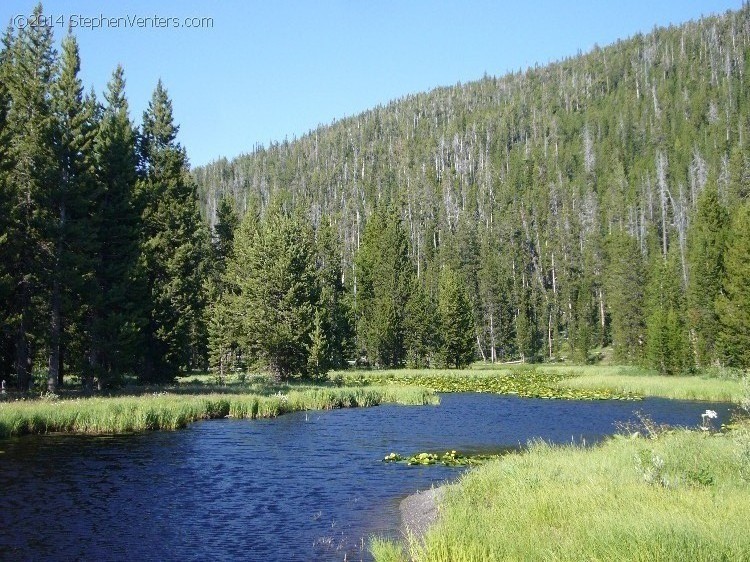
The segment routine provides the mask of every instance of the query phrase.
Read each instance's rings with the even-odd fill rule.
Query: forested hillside
[[[441,314],[450,283],[453,305],[464,295],[469,302],[471,355],[489,360],[589,359],[591,349],[612,344],[618,360],[648,362],[667,374],[714,364],[747,365],[750,360],[750,265],[750,230],[748,204],[750,189],[750,7],[742,10],[641,35],[550,65],[413,95],[320,128],[299,139],[258,148],[231,161],[222,160],[194,170],[206,219],[214,226],[221,201],[229,195],[241,215],[250,208],[250,221],[258,223],[270,208],[303,215],[316,232],[332,227],[341,253],[341,276],[355,334],[356,354],[376,364],[455,362],[445,356],[448,323]],[[235,285],[226,291],[235,297],[246,294]]]
[[[139,127],[130,120],[123,68],[116,68],[101,100],[82,89],[78,42],[68,33],[57,52],[51,27],[8,28],[0,48],[0,377],[23,390],[35,384],[54,392],[71,372],[87,386],[119,384],[130,373],[144,382],[168,381],[181,371],[211,366],[221,378],[231,369],[260,368],[277,376],[318,375],[355,360],[377,366],[465,366],[473,360],[596,360],[595,350],[611,346],[618,361],[646,363],[669,375],[714,365],[750,366],[750,87],[750,6],[736,12],[654,32],[548,66],[411,96],[319,129],[297,140],[262,148],[231,162],[223,160],[190,172],[166,89],[159,81]]]

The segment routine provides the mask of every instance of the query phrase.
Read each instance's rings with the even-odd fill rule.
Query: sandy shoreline
[[[434,488],[413,494],[403,499],[399,506],[401,517],[401,524],[400,528],[401,532],[404,537],[413,537],[419,541],[423,540],[425,534],[429,528],[436,520],[439,512],[439,505],[445,493],[445,486]]]

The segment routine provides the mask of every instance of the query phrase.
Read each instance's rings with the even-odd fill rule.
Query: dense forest
[[[279,377],[319,374],[354,362],[377,366],[464,366],[474,360],[499,361],[596,360],[601,349],[612,348],[616,361],[645,363],[669,375],[717,365],[750,366],[750,96],[750,6],[742,10],[638,36],[547,66],[410,96],[229,161],[223,160],[190,171],[166,89],[159,81],[139,127],[130,120],[123,68],[116,68],[102,98],[83,91],[76,37],[65,36],[57,53],[50,27],[35,26],[5,31],[0,54],[0,374],[23,390],[35,382],[54,392],[70,372],[87,387],[117,385],[130,373],[144,382],[168,381],[181,371],[211,367],[220,378],[235,369],[262,368]]]
[[[270,208],[303,215],[314,232],[334,232],[341,255],[341,280],[353,330],[350,352],[374,365],[464,364],[446,351],[446,328],[460,325],[444,319],[448,278],[467,302],[472,345],[467,357],[488,360],[594,360],[592,351],[611,345],[617,361],[647,363],[667,374],[715,365],[750,364],[750,154],[747,146],[750,128],[750,7],[739,10],[674,27],[659,29],[550,65],[414,95],[319,128],[301,138],[260,147],[231,161],[223,159],[194,171],[206,222],[215,226],[222,202],[229,198],[243,216],[248,208],[253,222]],[[226,295],[246,294],[235,286],[227,288]],[[241,336],[233,345],[242,350]]]
[[[137,373],[143,381],[169,380],[180,370],[205,362],[204,277],[210,253],[208,231],[199,214],[195,183],[189,175],[185,150],[175,141],[178,128],[173,122],[172,104],[161,82],[157,85],[139,130],[130,122],[123,69],[116,68],[100,103],[93,92],[84,94],[79,74],[81,63],[76,39],[70,34],[62,40],[61,55],[56,51],[51,27],[40,25],[5,31],[0,52],[0,303],[0,375],[23,390],[35,383],[55,392],[67,372],[77,375],[87,387],[117,384],[125,373]]]

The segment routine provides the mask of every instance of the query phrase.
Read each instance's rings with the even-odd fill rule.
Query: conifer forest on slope
[[[1,375],[23,389],[39,376],[53,392],[69,371],[88,384],[115,384],[131,372],[147,383],[170,379],[180,371],[210,366],[221,376],[236,368],[264,368],[281,378],[299,374],[315,375],[355,360],[378,366],[463,366],[474,360],[595,360],[594,350],[611,347],[618,363],[646,363],[668,375],[716,365],[747,367],[750,363],[750,87],[750,7],[641,35],[554,64],[410,96],[310,132],[302,138],[257,148],[247,155],[190,170],[166,89],[160,82],[138,128],[130,119],[123,68],[116,69],[102,100],[83,92],[76,37],[67,36],[58,55],[50,28],[8,29],[0,53],[0,324]]]
[[[314,130],[302,138],[261,147],[231,161],[221,160],[195,170],[203,213],[210,224],[217,222],[217,206],[228,196],[241,212],[277,206],[301,211],[315,228],[333,228],[342,256],[342,277],[352,305],[358,355],[378,361],[379,342],[367,336],[373,324],[388,325],[388,321],[369,318],[373,294],[368,266],[373,248],[383,261],[375,269],[383,284],[399,282],[390,271],[401,258],[388,255],[404,244],[411,287],[402,294],[389,286],[374,308],[404,325],[401,362],[440,362],[442,333],[429,333],[426,323],[438,327],[441,270],[455,271],[470,303],[474,357],[485,360],[570,358],[590,361],[592,349],[612,345],[618,362],[647,362],[665,374],[718,364],[748,366],[749,295],[747,290],[750,236],[747,199],[750,188],[749,117],[750,9],[737,11],[643,34],[558,63],[411,96]],[[405,240],[386,234],[381,222],[391,222]]]

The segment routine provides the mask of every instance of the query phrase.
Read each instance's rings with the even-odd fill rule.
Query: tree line
[[[340,247],[332,226],[324,222],[315,230],[302,212],[279,200],[262,214],[254,203],[240,221],[230,198],[220,200],[216,226],[221,252],[211,285],[208,327],[210,363],[222,380],[230,370],[262,365],[279,380],[295,375],[314,377],[356,363],[382,367],[450,365],[461,368],[474,359],[473,320],[469,298],[458,274],[446,266],[440,273],[435,302],[424,280],[419,280],[408,256],[408,242],[397,212],[390,208],[380,209],[367,224],[356,264],[355,285],[345,286]]]
[[[165,382],[184,370],[212,368],[220,378],[235,369],[264,368],[281,379],[300,374],[314,376],[355,362],[380,367],[464,366],[474,360],[595,360],[598,350],[611,346],[618,361],[649,364],[663,373],[675,374],[714,365],[750,365],[750,161],[746,145],[750,127],[750,8],[739,11],[654,32],[548,66],[411,96],[316,130],[298,140],[257,148],[249,155],[190,170],[166,90],[159,81],[139,127],[130,120],[123,69],[116,68],[101,101],[82,88],[76,37],[65,36],[58,55],[49,27],[8,28],[0,52],[0,368],[3,377],[26,389],[34,377],[55,392],[67,373],[78,375],[86,386],[119,384],[130,373],[144,382]]]
[[[67,34],[57,53],[51,28],[41,25],[5,31],[0,52],[0,269],[0,372],[22,389],[27,389],[33,377],[45,378],[47,388],[53,392],[63,383],[65,372],[79,375],[86,386],[116,384],[127,373],[137,373],[142,381],[153,382],[170,379],[178,370],[204,363],[206,335],[202,319],[205,302],[204,279],[210,240],[197,206],[196,185],[189,173],[185,150],[176,140],[178,129],[173,120],[172,103],[159,81],[138,129],[130,121],[123,68],[117,67],[100,102],[93,90],[85,94],[79,75],[81,65],[76,37]]]
[[[748,272],[743,266],[749,242],[745,225],[750,187],[750,87],[750,8],[643,34],[549,65],[413,95],[316,129],[300,138],[271,144],[230,161],[223,159],[195,170],[204,218],[215,225],[217,204],[229,197],[241,212],[252,206],[262,214],[279,199],[317,228],[333,229],[342,255],[342,279],[353,313],[356,356],[378,364],[425,364],[434,336],[418,328],[442,326],[434,313],[439,308],[441,271],[452,271],[470,303],[473,358],[488,360],[595,360],[600,350],[611,348],[617,361],[648,364],[666,374],[719,365],[748,366]],[[404,238],[393,237],[380,254],[372,255],[373,238],[385,236],[390,224],[399,224]],[[417,327],[404,327],[418,317]]]
[[[159,81],[138,128],[130,120],[123,68],[117,67],[100,102],[93,90],[85,94],[79,75],[81,64],[78,45],[72,33],[63,38],[58,54],[51,28],[43,25],[6,30],[0,52],[0,256],[0,376],[24,390],[35,382],[54,392],[63,384],[66,373],[78,375],[86,388],[119,385],[127,374],[147,383],[168,381],[181,371],[213,367],[222,378],[229,368],[265,367],[281,379],[296,374],[315,375],[345,364],[355,356],[354,331],[358,325],[341,272],[342,261],[337,238],[332,228],[314,227],[280,198],[272,210],[246,209],[241,222],[230,199],[220,202],[217,223],[210,229],[200,217],[196,182],[190,174],[186,150],[178,143],[171,99]],[[387,359],[382,342],[373,344],[378,351],[374,364],[401,364],[404,356],[404,327],[399,325]],[[403,234],[394,226],[401,237],[399,267],[408,263]],[[360,320],[370,315],[360,303]],[[409,285],[411,277],[403,270],[401,280]],[[384,294],[372,275],[379,300]],[[462,365],[468,358],[451,359]]]

